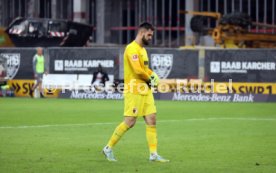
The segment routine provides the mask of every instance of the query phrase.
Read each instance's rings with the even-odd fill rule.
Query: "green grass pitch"
[[[172,161],[168,163],[149,163],[148,158],[148,151],[145,134],[145,127],[142,119],[139,120],[135,127],[126,134],[113,150],[119,162],[113,163],[106,161],[101,151],[118,123],[122,121],[123,101],[107,100],[72,100],[54,99],[0,98],[0,173],[64,173],[113,172],[111,173],[128,172],[162,173],[166,172],[177,173],[181,172],[194,173],[219,173],[223,172],[234,173],[269,173],[276,172],[276,104],[272,103],[220,103],[186,102],[156,101],[158,112],[158,129],[159,153]]]

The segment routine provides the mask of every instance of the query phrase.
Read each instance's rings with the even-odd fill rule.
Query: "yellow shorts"
[[[134,117],[140,116],[144,116],[156,113],[156,107],[154,102],[154,98],[152,93],[150,93],[147,95],[143,95],[128,93],[127,92],[124,96],[124,116],[136,116]]]

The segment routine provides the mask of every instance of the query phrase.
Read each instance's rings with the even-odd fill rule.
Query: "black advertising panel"
[[[33,58],[36,53],[36,49],[34,48],[8,48],[10,49],[1,48],[0,51],[0,55],[1,57],[6,59],[7,65],[7,75],[9,79],[33,79],[33,71],[32,62]]]
[[[55,74],[93,74],[97,69],[100,63],[106,73],[114,76],[115,79],[118,78],[119,66],[119,48],[61,48],[63,49],[57,48],[49,48],[50,68],[50,73]]]
[[[150,67],[152,70],[156,72],[161,79],[172,78],[197,78],[198,76],[198,51],[196,50],[184,50],[174,49],[170,49],[150,48],[152,49],[147,49],[148,51],[148,55]]]
[[[208,81],[212,79],[216,81],[229,81],[230,78],[234,82],[276,82],[276,50],[271,49],[263,50],[251,50],[245,49],[243,50],[206,50],[205,57],[205,80]]]

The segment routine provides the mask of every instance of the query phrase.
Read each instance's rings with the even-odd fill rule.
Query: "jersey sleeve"
[[[147,68],[147,72],[149,76],[151,76],[153,72],[151,69]]]
[[[147,71],[146,71],[142,68],[139,60],[138,53],[134,50],[132,50],[128,49],[126,53],[127,53],[127,57],[129,64],[130,62],[131,67],[136,74],[141,77],[144,81],[148,81],[150,77],[150,76]]]

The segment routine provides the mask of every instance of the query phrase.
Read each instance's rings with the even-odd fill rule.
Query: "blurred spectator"
[[[103,69],[100,63],[97,70],[97,71],[93,73],[93,78],[91,83],[97,90],[97,87],[102,86],[104,87],[107,80],[108,82],[109,80],[108,74],[103,70]]]
[[[37,52],[33,58],[33,68],[34,76],[36,80],[36,82],[34,86],[30,89],[30,93],[29,93],[31,97],[33,97],[34,92],[38,86],[39,88],[40,96],[43,97],[44,97],[43,94],[42,81],[43,75],[45,72],[45,59],[43,53],[43,48],[39,47],[38,49],[37,47]]]

